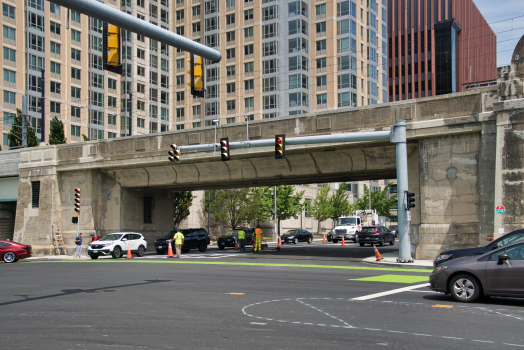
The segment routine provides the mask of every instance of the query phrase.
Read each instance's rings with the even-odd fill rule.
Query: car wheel
[[[145,252],[145,250],[144,246],[139,246],[137,254],[137,257],[143,257]]]
[[[199,252],[205,252],[207,250],[207,246],[206,242],[202,241],[199,246],[198,248]]]
[[[452,278],[449,285],[449,290],[454,299],[458,301],[465,302],[475,302],[481,296],[482,292],[480,284],[476,278],[468,274],[460,274]]]
[[[359,239],[358,236],[355,236],[354,241],[353,239],[354,243],[359,243]]]
[[[395,238],[393,237],[390,242],[390,244],[392,247],[395,243]]]
[[[225,246],[220,245],[218,246],[220,250],[224,250],[225,248]]]
[[[386,239],[382,238],[379,244],[379,246],[383,247],[385,244],[385,240]]]
[[[334,244],[338,243],[338,240],[334,239],[332,240]]]
[[[90,258],[93,259],[98,259],[99,256],[97,255],[90,255]]]
[[[298,240],[296,237],[293,242],[294,244],[298,244]]]
[[[3,257],[3,261],[6,263],[13,263],[17,261],[15,253],[11,252],[6,252]]]
[[[115,247],[112,253],[112,256],[114,259],[119,258],[122,256],[122,252],[120,247],[116,246],[118,247]]]
[[[182,253],[187,253],[191,250],[186,248],[185,249],[181,249]]]
[[[359,244],[362,248],[364,245],[364,243],[359,243]]]
[[[312,238],[310,235],[307,240],[307,243],[310,244],[312,243]]]

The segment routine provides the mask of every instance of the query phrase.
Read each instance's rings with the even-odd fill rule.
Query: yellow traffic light
[[[204,74],[204,66],[202,57],[191,54],[191,57],[186,60],[190,63],[190,70],[186,71],[190,74],[190,81],[187,85],[191,87],[191,95],[199,97],[204,97],[205,86],[204,79],[205,79]]]
[[[107,32],[107,62],[109,66],[116,66],[120,65],[120,32],[118,27],[113,25],[109,25]]]

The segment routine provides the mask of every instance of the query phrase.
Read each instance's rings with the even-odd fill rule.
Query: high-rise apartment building
[[[468,84],[484,83],[496,80],[496,36],[472,0],[388,0],[388,28],[389,102],[465,91]]]
[[[218,63],[206,62],[206,98],[195,98],[190,95],[188,68],[188,53],[133,33],[122,31],[123,76],[102,70],[102,21],[74,12],[44,0],[3,0],[3,80],[2,128],[4,148],[17,108],[22,109],[22,96],[28,96],[27,112],[39,137],[41,130],[39,121],[43,107],[46,118],[46,135],[53,116],[63,121],[68,142],[81,141],[84,134],[92,140],[209,126],[216,118],[223,124],[259,119],[306,113],[312,110],[325,110],[378,103],[387,100],[386,43],[386,0],[247,1],[239,0],[106,0],[106,4],[221,51],[224,59]],[[45,75],[45,84],[41,79],[43,70]],[[41,98],[45,88],[45,99]]]

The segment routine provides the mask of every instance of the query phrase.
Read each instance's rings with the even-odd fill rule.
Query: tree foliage
[[[394,217],[389,210],[394,209],[397,207],[397,195],[394,195],[389,198],[387,198],[388,193],[392,183],[390,183],[381,191],[375,191],[371,193],[371,209],[375,209],[379,216],[384,216],[389,218]],[[356,203],[350,206],[351,211],[361,210],[365,210],[369,209],[369,188],[365,185],[364,192],[364,196],[358,199]]]
[[[224,225],[234,229],[242,225],[245,225],[255,220],[256,207],[260,203],[251,194],[249,189],[243,188],[239,189],[228,189],[215,191],[214,200],[208,204],[216,223]],[[205,197],[203,200],[205,205]]]
[[[17,108],[17,112],[9,134],[8,133],[9,147],[16,147],[22,145],[22,111]],[[38,146],[38,141],[34,130],[28,120],[27,131],[27,147],[33,147]]]
[[[318,223],[317,232],[320,233],[320,226],[322,222],[330,218],[333,214],[333,206],[332,202],[329,197],[330,187],[329,185],[325,185],[319,189],[315,198],[310,205],[310,212],[312,216],[316,219]]]
[[[89,139],[85,134],[81,134],[81,135],[83,139],[83,141],[90,141],[90,137]]]
[[[63,123],[55,116],[51,121],[50,126],[49,140],[49,144],[53,145],[60,144],[64,144],[68,141],[66,140]]]
[[[182,191],[178,192],[174,192],[173,200],[174,204],[173,223],[175,231],[183,221],[189,216],[190,212],[190,208],[192,204],[192,201],[195,197],[191,191]]]
[[[333,211],[330,217],[335,224],[339,217],[343,215],[349,215],[349,205],[348,198],[349,196],[347,192],[347,184],[344,182],[340,184],[340,185],[336,192],[332,195],[330,199]]]
[[[292,217],[297,219],[301,213],[303,206],[301,202],[305,191],[295,193],[295,186],[291,185],[286,185],[284,186],[277,186],[277,208],[278,230],[278,234],[280,234],[280,221],[289,219]],[[258,189],[264,198],[260,204],[264,206],[259,211],[265,212],[269,217],[273,217],[274,205],[274,187],[260,187]]]

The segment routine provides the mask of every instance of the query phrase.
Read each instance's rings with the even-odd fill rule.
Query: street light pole
[[[274,239],[275,241],[278,240],[277,225],[278,225],[277,208],[277,186],[274,186]]]
[[[214,124],[215,128],[215,139],[213,148],[214,152],[214,156],[216,155],[216,151],[217,135],[217,125],[219,121],[218,119],[213,119],[215,120],[212,120]]]

